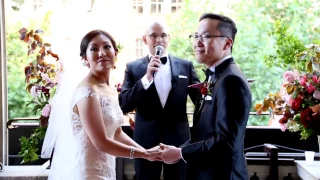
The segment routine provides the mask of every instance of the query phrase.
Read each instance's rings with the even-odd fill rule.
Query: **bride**
[[[67,72],[63,74],[56,94],[51,102],[52,110],[50,116],[49,125],[44,142],[42,153],[42,157],[50,157],[54,146],[53,159],[49,176],[50,180],[64,179],[69,180],[73,179],[78,180],[116,180],[115,161],[115,157],[134,158],[144,158],[150,160],[156,160],[161,155],[161,151],[158,146],[147,151],[135,142],[121,130],[121,125],[123,122],[123,114],[119,105],[117,92],[114,86],[110,85],[109,81],[110,77],[110,70],[114,68],[115,61],[118,51],[115,40],[109,33],[101,30],[93,30],[86,34],[83,38],[80,45],[80,55],[89,70],[87,74],[79,84],[75,87],[74,83],[78,77],[75,77],[76,71]],[[79,68],[75,64],[73,69]],[[73,91],[72,95],[67,93]]]

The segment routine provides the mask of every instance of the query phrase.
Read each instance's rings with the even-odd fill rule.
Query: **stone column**
[[[6,123],[8,118],[7,113],[8,109],[7,108],[7,75],[6,50],[5,39],[6,41],[5,30],[5,12],[4,0],[0,0],[0,53],[0,104],[0,156],[0,162],[4,165],[8,164],[7,163],[7,132]]]

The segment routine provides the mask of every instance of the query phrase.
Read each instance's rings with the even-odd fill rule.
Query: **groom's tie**
[[[202,69],[206,76],[206,78],[204,82],[207,82],[210,75],[211,76],[215,73],[213,72],[209,69],[203,70],[205,69]]]

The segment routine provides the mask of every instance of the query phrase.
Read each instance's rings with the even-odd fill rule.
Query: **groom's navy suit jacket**
[[[178,146],[182,145],[186,141],[190,138],[189,125],[186,112],[186,105],[188,93],[195,104],[199,90],[194,89],[190,89],[186,86],[200,82],[193,67],[192,62],[169,55],[168,56],[171,68],[172,82],[171,80],[172,88],[170,91],[164,108],[162,107],[154,82],[146,91],[142,85],[141,78],[146,74],[149,61],[148,56],[142,58],[127,64],[124,81],[121,88],[121,92],[119,96],[119,103],[124,113],[130,112],[135,109],[136,110],[134,134],[134,140],[139,144],[145,148],[151,148],[162,143]]]
[[[246,162],[243,150],[244,148],[244,141],[246,126],[251,106],[251,91],[245,76],[231,57],[215,68],[215,73],[212,77],[213,81],[213,87],[211,91],[212,95],[212,100],[205,100],[203,106],[199,107],[199,103],[197,103],[194,114],[193,128],[191,132],[191,140],[182,145],[182,157],[187,163],[187,178],[191,180],[248,180],[248,174]]]

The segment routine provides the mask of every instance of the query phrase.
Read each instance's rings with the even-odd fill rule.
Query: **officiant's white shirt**
[[[167,57],[167,61],[166,64],[162,64],[161,62],[159,69],[158,68],[158,72],[155,73],[154,78],[154,79],[149,82],[149,81],[146,76],[145,74],[141,80],[141,81],[145,90],[147,90],[153,82],[154,82],[162,107],[164,108],[165,105],[170,91],[172,87],[171,80],[172,80],[171,71],[170,61],[168,55],[169,54],[165,54],[161,57]],[[148,54],[149,60],[151,59],[152,55]]]

